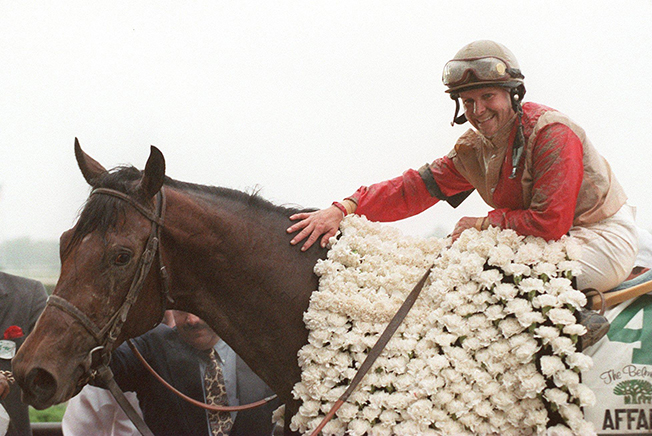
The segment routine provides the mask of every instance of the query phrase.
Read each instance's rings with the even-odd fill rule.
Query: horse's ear
[[[82,149],[77,138],[76,137],[74,147],[76,160],[84,178],[92,187],[95,187],[98,180],[107,170],[95,160],[86,154]]]
[[[164,182],[165,176],[165,160],[161,151],[154,146],[151,146],[150,155],[146,164],[143,176],[139,184],[138,189],[146,198],[152,198],[161,188]]]

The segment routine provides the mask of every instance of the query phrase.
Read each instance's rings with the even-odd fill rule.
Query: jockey
[[[634,209],[626,204],[627,197],[604,158],[595,150],[582,128],[562,113],[541,104],[522,102],[525,94],[524,78],[514,54],[503,45],[492,41],[482,40],[467,44],[445,65],[442,78],[446,91],[457,104],[452,125],[468,122],[473,126],[460,137],[450,153],[417,170],[411,169],[396,178],[361,188],[341,202],[316,212],[295,214],[291,219],[299,221],[288,228],[288,233],[300,231],[290,242],[294,245],[307,238],[301,249],[306,250],[321,236],[322,248],[335,235],[344,216],[353,212],[374,221],[395,221],[416,215],[443,199],[455,208],[475,189],[492,209],[485,217],[461,217],[451,234],[454,241],[465,230],[473,227],[481,231],[493,226],[551,240],[570,234],[582,242],[581,272],[577,278],[579,290],[591,288],[604,292],[624,281],[632,270],[638,251],[637,230],[634,220]],[[596,340],[608,331],[607,320],[594,314],[598,319],[600,327],[591,327],[583,340],[594,341],[589,337],[595,329]],[[464,113],[458,117],[461,100]]]

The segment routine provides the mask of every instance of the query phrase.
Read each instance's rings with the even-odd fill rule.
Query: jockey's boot
[[[577,350],[582,351],[598,342],[601,338],[605,336],[609,330],[610,324],[608,320],[602,315],[597,312],[585,308],[581,308],[576,314],[578,319],[578,323],[586,327],[587,331],[585,334],[580,337],[578,344]]]

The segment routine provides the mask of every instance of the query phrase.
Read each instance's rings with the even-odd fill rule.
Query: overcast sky
[[[441,85],[442,66],[466,43],[479,39],[493,39],[506,45],[516,54],[526,78],[527,99],[562,110],[582,126],[598,150],[607,158],[638,212],[638,224],[652,230],[652,0],[528,1],[214,1],[0,1],[0,241],[20,237],[55,239],[73,224],[89,190],[77,168],[73,153],[74,137],[78,137],[84,150],[108,168],[127,163],[143,168],[151,143],[161,149],[166,158],[168,175],[176,179],[245,190],[259,186],[263,196],[279,204],[323,207],[353,192],[358,186],[393,177],[446,154],[469,125],[450,127],[454,106]],[[460,216],[485,214],[487,209],[476,194],[456,210],[442,203],[423,214],[398,224],[406,233],[419,235],[451,230]]]

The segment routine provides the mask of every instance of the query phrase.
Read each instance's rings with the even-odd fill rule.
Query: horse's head
[[[23,391],[23,400],[39,409],[62,402],[75,395],[88,380],[89,372],[98,356],[107,357],[104,353],[128,338],[144,333],[160,321],[165,307],[161,281],[155,271],[159,269],[156,247],[164,205],[161,189],[165,176],[164,156],[153,146],[144,172],[128,167],[109,171],[85,153],[75,140],[75,155],[83,176],[93,189],[75,226],[60,237],[61,274],[53,294],[35,328],[13,359],[14,374]],[[157,265],[149,269],[151,262]]]

